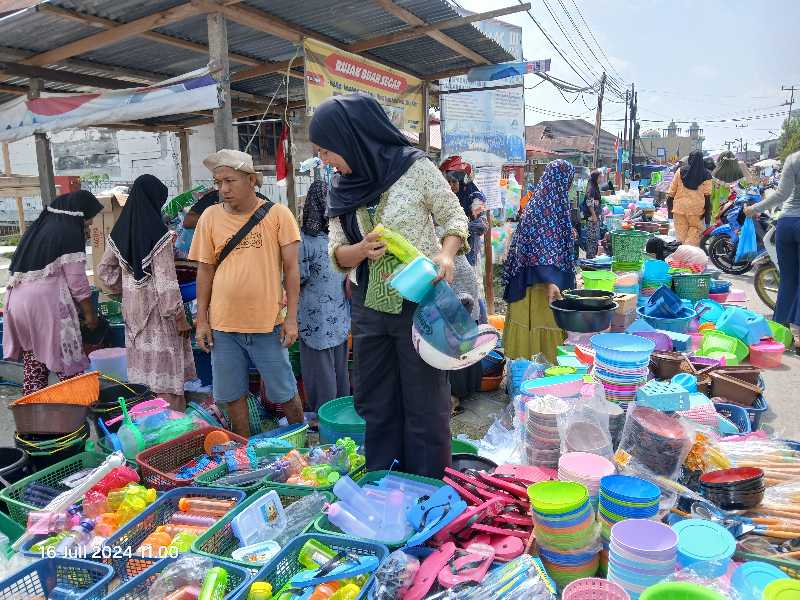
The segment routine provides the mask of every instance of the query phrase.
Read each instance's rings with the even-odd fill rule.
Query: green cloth
[[[730,194],[730,189],[728,186],[722,185],[716,181],[713,182],[711,197],[711,220],[712,224],[716,220],[721,205]]]
[[[399,266],[403,264],[401,260],[387,252],[379,259],[375,261],[369,260],[369,271],[367,287],[364,303],[365,307],[388,314],[398,314],[402,312],[403,299],[398,292],[388,285],[388,280]],[[389,195],[385,193],[381,195],[377,205],[373,207],[363,207],[359,209],[363,222],[369,222],[372,230],[380,222],[383,207]]]

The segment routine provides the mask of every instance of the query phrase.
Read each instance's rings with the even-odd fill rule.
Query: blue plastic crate
[[[749,416],[745,408],[734,404],[724,403],[714,403],[714,407],[718,413],[733,423],[738,429],[740,434],[748,433],[751,432],[751,424]]]
[[[343,536],[334,536],[318,534],[305,534],[297,537],[284,547],[279,554],[260,570],[251,584],[257,581],[265,581],[272,585],[273,590],[280,590],[295,575],[304,569],[298,560],[300,550],[306,542],[313,539],[326,545],[335,551],[340,551],[363,556],[373,556],[378,558],[381,564],[389,554],[388,548],[381,544],[358,540]],[[362,600],[367,597],[368,591],[374,580],[374,573],[366,582],[356,600]],[[246,589],[236,600],[245,600],[247,595]]]
[[[178,502],[182,498],[189,497],[233,499],[239,504],[246,496],[244,491],[228,488],[215,488],[183,487],[166,492],[138,516],[107,539],[104,545],[114,550],[112,565],[116,574],[121,580],[126,581],[140,574],[157,562],[159,557],[141,557],[134,554],[143,541],[160,526],[167,524],[172,515],[179,512]]]
[[[681,411],[690,409],[689,400],[689,393],[682,386],[666,381],[659,381],[654,379],[649,381],[637,391],[636,398],[637,404],[662,411]]]
[[[35,562],[0,583],[0,600],[17,600],[24,598],[40,596],[45,599],[50,596],[54,588],[71,593],[70,600],[101,600],[105,597],[108,584],[113,577],[113,570],[108,566],[89,561],[69,558],[45,558]]]
[[[168,566],[174,563],[178,559],[173,557],[162,560],[120,586],[105,598],[105,600],[149,600],[149,589],[156,577]],[[228,573],[228,581],[225,594],[221,600],[233,600],[238,597],[249,589],[249,583],[253,576],[249,570],[217,559],[210,559],[215,567],[223,567]]]

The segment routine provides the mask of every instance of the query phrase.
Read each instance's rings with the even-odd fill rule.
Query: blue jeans
[[[774,316],[774,320],[779,323],[800,325],[800,303],[797,298],[800,293],[800,217],[781,217],[777,222],[775,239],[777,248],[778,266],[780,273],[780,284]]]
[[[271,333],[233,333],[213,330],[214,343],[211,351],[214,401],[222,404],[234,401],[245,396],[249,392],[248,375],[251,361],[258,371],[264,384],[269,402],[276,404],[282,404],[294,398],[298,392],[287,349],[282,346],[280,334],[282,328],[278,325]]]

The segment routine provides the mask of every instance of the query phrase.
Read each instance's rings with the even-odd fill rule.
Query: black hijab
[[[338,154],[344,158],[351,170],[351,174],[340,176],[329,192],[328,218],[355,213],[357,208],[376,204],[381,194],[390,188],[408,169],[418,159],[425,156],[424,152],[415,148],[391,122],[379,103],[370,96],[354,94],[333,97],[325,101],[316,108],[309,126],[309,137],[311,142],[320,147]]]
[[[587,198],[590,198],[594,200],[599,200],[601,196],[600,188],[599,184],[599,180],[601,173],[599,170],[593,170],[590,174],[585,193]]]
[[[712,178],[711,172],[705,167],[703,153],[697,150],[690,153],[688,157],[688,165],[680,168],[680,176],[683,184],[687,189],[694,190],[698,189],[703,182]]]
[[[85,221],[91,219],[101,212],[103,206],[91,192],[81,190],[76,192],[59,196],[46,208],[42,211],[36,220],[25,232],[12,258],[9,271],[12,275],[41,271],[63,256],[78,253],[85,255],[86,242]]]
[[[328,186],[323,180],[315,180],[308,189],[303,209],[302,229],[303,233],[313,236],[328,233],[328,220],[326,216],[326,204],[328,192]]]
[[[161,215],[161,209],[168,197],[168,189],[159,179],[152,175],[147,174],[139,176],[134,182],[126,203],[110,235],[110,243],[121,264],[131,272],[136,283],[142,284],[152,275],[151,267],[152,258],[171,238],[169,230],[163,222]]]

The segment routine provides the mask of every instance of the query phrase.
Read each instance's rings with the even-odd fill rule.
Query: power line
[[[624,82],[624,78],[616,69],[595,37],[592,30],[588,25],[582,14],[582,12],[574,0],[571,1],[577,12],[581,20],[586,27],[588,31],[598,48],[605,58],[612,71]]]
[[[575,54],[593,78],[597,79],[598,75],[592,69],[575,46],[570,36],[569,37],[564,28],[556,17],[546,0],[541,0],[546,9]]]

